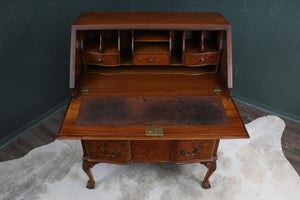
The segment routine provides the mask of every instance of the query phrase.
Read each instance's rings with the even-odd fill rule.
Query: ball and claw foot
[[[90,189],[94,189],[95,187],[95,181],[93,181],[89,180],[87,183],[87,188]]]
[[[82,168],[89,178],[88,182],[87,183],[87,188],[90,189],[94,189],[95,187],[95,182],[92,174],[91,169],[96,163],[90,162],[86,160],[83,160]]]
[[[210,176],[213,174],[216,169],[216,161],[214,160],[215,161],[206,162],[202,162],[200,163],[207,167],[207,169],[208,169],[206,174],[202,183],[202,188],[207,189],[211,188],[211,186],[209,180]]]
[[[207,182],[203,181],[202,184],[202,188],[207,189],[211,188],[211,186],[209,182]]]

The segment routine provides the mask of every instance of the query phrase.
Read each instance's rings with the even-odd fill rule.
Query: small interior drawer
[[[116,66],[120,64],[119,59],[119,55],[103,55],[97,54],[85,53],[83,56],[83,60],[84,64],[92,64],[96,65],[111,66]]]
[[[176,162],[193,162],[200,161],[209,160],[212,158],[216,141],[217,140],[196,140],[192,141],[190,140],[188,141],[172,141],[171,148],[171,161]]]
[[[190,66],[194,66],[211,65],[215,65],[219,63],[219,53],[202,53],[200,54],[184,54],[184,64]]]
[[[167,54],[142,54],[138,53],[140,54],[133,54],[133,61],[134,65],[168,65],[169,63],[169,55]]]
[[[87,140],[83,142],[85,142],[85,146],[87,154],[89,159],[97,161],[125,162],[129,162],[131,158],[130,151],[130,141],[111,141],[91,140]]]

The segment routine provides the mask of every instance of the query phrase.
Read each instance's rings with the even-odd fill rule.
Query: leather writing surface
[[[218,96],[102,96],[87,96],[87,97],[83,97],[76,121],[76,126],[146,126],[221,126],[230,125],[230,124],[221,100]]]

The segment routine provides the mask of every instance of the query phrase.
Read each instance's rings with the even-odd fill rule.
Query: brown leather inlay
[[[220,98],[217,96],[112,96],[98,96],[90,97],[83,97],[82,101],[76,121],[76,126],[207,126],[211,125],[213,126],[220,125],[218,126],[230,125],[229,121]]]

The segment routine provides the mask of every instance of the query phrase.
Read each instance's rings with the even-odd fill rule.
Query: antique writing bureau
[[[95,182],[90,168],[100,162],[120,164],[127,164],[135,162],[169,162],[175,164],[193,163],[198,162],[209,168],[202,183],[202,188],[210,188],[209,178],[216,168],[217,150],[220,139],[236,139],[249,137],[245,129],[231,97],[232,83],[231,25],[218,13],[198,13],[138,12],[98,12],[96,13],[82,13],[72,26],[70,65],[70,79],[71,99],[58,135],[58,139],[72,139],[81,140],[83,152],[83,169],[89,177],[87,188],[94,188]]]

